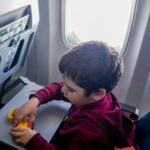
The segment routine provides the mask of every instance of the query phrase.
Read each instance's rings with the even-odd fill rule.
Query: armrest
[[[125,112],[125,116],[126,115],[131,119],[134,121],[138,120],[139,116],[139,109],[135,107],[128,105],[129,104],[120,103],[121,107],[123,111],[124,114]]]

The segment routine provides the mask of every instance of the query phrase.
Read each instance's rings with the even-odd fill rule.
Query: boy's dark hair
[[[78,45],[74,47],[61,58],[59,65],[59,69],[61,73],[74,81],[78,86],[82,87],[85,91],[85,95],[88,96],[93,92],[95,92],[102,88],[106,90],[106,92],[109,92],[115,87],[119,80],[123,72],[123,62],[121,57],[113,48],[109,46],[105,43],[96,41],[89,41],[91,42],[86,42]]]

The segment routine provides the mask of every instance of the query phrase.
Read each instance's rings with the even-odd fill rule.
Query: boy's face
[[[69,78],[65,77],[67,76],[62,76],[62,79],[64,84],[61,90],[64,94],[64,95],[71,103],[75,105],[80,106],[94,102],[93,98],[92,97],[92,93],[90,96],[86,97],[84,94],[84,89],[80,87],[74,82]]]

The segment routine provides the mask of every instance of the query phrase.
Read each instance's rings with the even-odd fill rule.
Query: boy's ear
[[[94,91],[93,97],[95,101],[97,101],[103,98],[106,94],[106,90],[101,88],[97,91],[95,93]]]

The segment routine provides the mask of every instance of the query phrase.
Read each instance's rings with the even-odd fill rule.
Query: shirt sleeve
[[[64,96],[62,92],[61,91],[62,86],[63,88],[63,83],[61,82],[54,82],[52,83],[51,83],[46,86],[42,89],[39,90],[35,93],[30,95],[29,98],[33,97],[37,97],[39,100],[41,105],[42,104],[46,103],[52,100],[63,100],[68,101]]]
[[[80,138],[80,136],[77,136],[78,138],[75,137],[70,144],[70,146],[68,150],[109,150],[111,149],[109,145],[107,144],[102,143],[98,140],[99,141],[95,141],[95,139],[93,139],[93,142],[89,136],[85,135],[84,139],[82,134]],[[26,148],[29,150],[35,150],[33,149],[38,150],[58,150],[53,144],[49,143],[38,133],[34,136],[33,136],[31,140],[26,144]]]
[[[53,144],[49,143],[38,133],[34,135],[31,139],[25,146],[28,150],[56,150],[56,149]]]
[[[87,136],[84,138],[82,137],[81,139],[80,136],[77,140],[77,138],[73,140],[72,141],[70,145],[70,146],[69,150],[108,150],[112,149],[113,150],[113,146],[111,149],[111,145],[104,143],[99,140],[96,141],[95,139],[92,140],[87,137]]]

